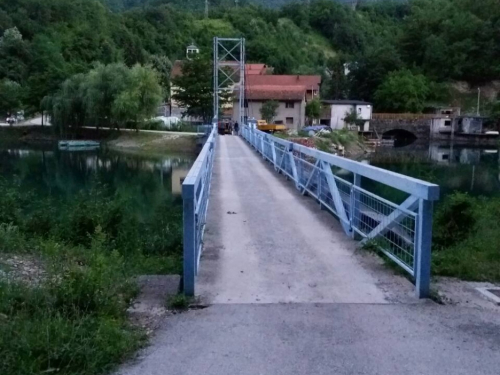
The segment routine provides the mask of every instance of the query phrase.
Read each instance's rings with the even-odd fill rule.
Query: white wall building
[[[329,126],[333,129],[342,129],[346,127],[345,119],[353,110],[357,115],[358,119],[363,121],[362,125],[358,126],[358,131],[363,132],[368,132],[370,129],[370,121],[372,118],[373,107],[371,103],[353,100],[323,100],[321,104],[328,109],[323,111],[323,118],[321,119],[321,123]],[[330,118],[324,118],[326,114]]]

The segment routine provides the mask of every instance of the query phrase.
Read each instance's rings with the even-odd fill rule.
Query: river
[[[86,190],[90,189],[97,184],[104,185],[114,193],[134,200],[135,204],[145,214],[163,202],[167,197],[174,196],[179,198],[172,200],[176,204],[181,204],[181,184],[194,160],[196,155],[186,155],[182,156],[168,155],[161,157],[148,157],[106,150],[86,151],[61,151],[51,148],[37,149],[25,147],[19,148],[0,148],[0,178],[14,181],[19,184],[20,188],[29,189],[40,195],[63,196],[67,198]]]
[[[20,148],[0,148],[0,178],[16,180],[23,188],[29,188],[43,194],[71,196],[77,194],[82,190],[88,190],[97,183],[106,185],[116,193],[133,197],[145,211],[154,207],[166,197],[172,195],[180,198],[176,200],[180,205],[181,184],[194,160],[195,155],[152,157],[148,157],[106,150],[75,152],[60,151],[50,148],[46,149]],[[372,165],[438,184],[441,188],[441,198],[455,191],[466,192],[475,196],[495,196],[500,194],[500,152],[498,147],[491,146],[474,148],[449,144],[421,144],[397,148],[379,148],[364,161]],[[380,192],[384,196],[394,199],[393,194]],[[371,190],[375,190],[369,186],[363,186]]]

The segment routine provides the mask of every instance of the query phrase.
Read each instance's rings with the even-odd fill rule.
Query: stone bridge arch
[[[409,136],[409,134],[413,135],[416,139],[422,139],[426,140],[430,138],[430,133],[432,118],[407,118],[403,117],[397,118],[378,118],[375,114],[374,117],[371,121],[370,129],[380,137],[387,135],[393,135],[397,134]]]

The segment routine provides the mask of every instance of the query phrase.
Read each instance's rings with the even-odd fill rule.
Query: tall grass
[[[36,258],[45,270],[42,282],[32,283],[7,276],[0,277],[0,374],[19,375],[48,373],[89,375],[108,372],[141,344],[143,336],[141,332],[129,325],[126,315],[127,306],[136,292],[134,276],[145,273],[163,273],[180,272],[182,243],[181,206],[168,200],[144,217],[137,215],[130,200],[116,196],[104,185],[96,184],[90,191],[81,193],[76,197],[55,199],[49,196],[38,196],[16,184],[0,180],[0,254],[5,258],[15,254],[19,259],[27,256]]]
[[[461,193],[456,193],[447,197],[443,203],[438,209],[435,215],[433,246],[433,272],[437,275],[457,277],[466,280],[500,282],[500,220],[500,198],[490,198],[474,197]]]
[[[357,132],[346,129],[342,129],[338,130],[333,130],[328,133],[322,133],[321,138],[325,139],[335,144],[340,145],[346,147],[354,143],[359,142],[359,137]]]

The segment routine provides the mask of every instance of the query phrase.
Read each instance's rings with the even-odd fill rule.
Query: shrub
[[[476,198],[457,193],[447,198],[437,212],[434,228],[435,236],[434,249],[433,258],[433,272],[438,275],[456,277],[467,280],[476,281],[489,281],[493,282],[500,281],[500,252],[498,246],[500,242],[500,224],[498,220],[500,213],[500,198]]]
[[[2,360],[0,364],[0,373],[17,375],[50,372],[56,372],[62,374],[91,374],[108,370],[120,361],[140,344],[141,334],[128,325],[126,317],[126,309],[130,300],[136,293],[136,286],[130,280],[123,257],[116,251],[110,251],[105,246],[107,240],[98,226],[96,233],[90,239],[90,249],[75,249],[62,258],[60,253],[50,254],[47,259],[49,274],[41,285],[33,286],[12,282],[0,282],[0,356]]]
[[[433,241],[435,246],[439,248],[452,246],[462,241],[469,236],[471,232],[474,228],[477,221],[474,210],[477,200],[464,193],[454,193],[445,200],[436,212],[434,220],[435,220]]]

